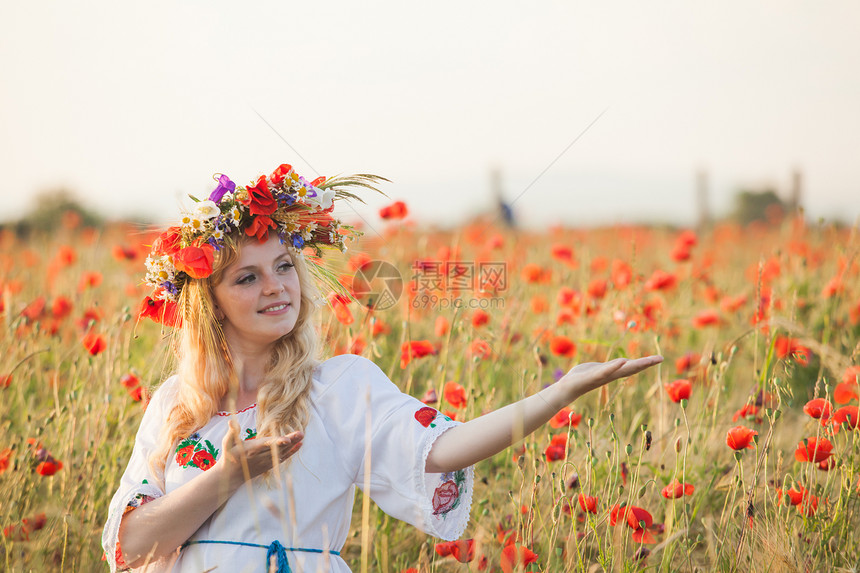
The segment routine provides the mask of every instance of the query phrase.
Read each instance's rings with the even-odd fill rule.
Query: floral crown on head
[[[269,176],[262,175],[246,187],[238,186],[225,175],[216,173],[217,186],[205,201],[191,196],[195,205],[183,214],[179,225],[170,227],[157,237],[145,262],[147,270],[145,281],[154,291],[143,300],[139,315],[169,326],[180,326],[176,302],[188,278],[200,279],[210,276],[213,271],[214,254],[224,246],[226,237],[237,233],[266,241],[271,231],[297,255],[307,248],[312,249],[315,256],[307,259],[311,275],[336,290],[343,290],[335,274],[324,266],[321,259],[323,247],[346,251],[346,240],[358,238],[362,233],[332,217],[335,200],[363,200],[347,190],[358,186],[380,192],[375,186],[379,181],[389,181],[382,177],[365,174],[331,178],[320,177],[310,182],[300,176],[287,164],[282,164]]]

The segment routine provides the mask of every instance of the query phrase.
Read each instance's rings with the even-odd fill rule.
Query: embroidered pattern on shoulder
[[[176,449],[175,461],[182,468],[196,467],[204,471],[208,470],[216,463],[219,452],[208,439],[201,442],[200,434],[195,433],[179,443]]]
[[[415,412],[414,417],[422,426],[426,427],[435,428],[436,426],[435,420],[440,413],[439,411],[431,407],[423,407]],[[443,419],[447,421],[451,421],[450,416],[443,416]]]

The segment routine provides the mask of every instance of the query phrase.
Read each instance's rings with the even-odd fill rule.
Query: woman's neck
[[[266,367],[270,358],[269,351],[251,353],[239,351],[231,348],[232,359],[239,386],[222,399],[222,410],[227,411],[240,410],[257,403],[257,392],[260,384],[264,377]]]

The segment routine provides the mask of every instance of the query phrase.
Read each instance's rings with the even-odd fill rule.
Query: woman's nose
[[[264,289],[263,290],[264,294],[276,294],[284,291],[285,289],[283,283],[275,275],[271,274],[267,274],[263,279],[264,281],[263,285]]]

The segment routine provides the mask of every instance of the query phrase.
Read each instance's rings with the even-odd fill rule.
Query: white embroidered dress
[[[311,414],[300,451],[292,457],[281,483],[269,487],[263,477],[252,481],[253,488],[242,487],[193,534],[189,541],[229,541],[260,546],[202,543],[187,545],[176,555],[139,569],[146,572],[197,573],[218,567],[215,571],[265,573],[267,550],[275,540],[284,547],[339,551],[348,535],[356,485],[364,490],[367,441],[370,449],[370,496],[387,514],[414,525],[426,533],[447,540],[458,539],[469,521],[474,468],[443,474],[424,473],[425,460],[436,437],[458,423],[400,391],[373,362],[355,355],[341,355],[322,363],[314,373],[311,394]],[[117,570],[115,553],[120,521],[127,506],[134,506],[172,491],[201,473],[206,465],[217,462],[231,416],[220,414],[178,446],[166,463],[164,492],[151,474],[147,461],[175,396],[177,380],[174,376],[159,388],[145,412],[128,466],[110,505],[108,520],[103,533],[103,544],[112,572]],[[286,555],[293,572],[350,571],[344,560],[337,555],[286,550]],[[256,436],[256,406],[234,414],[243,438]]]

